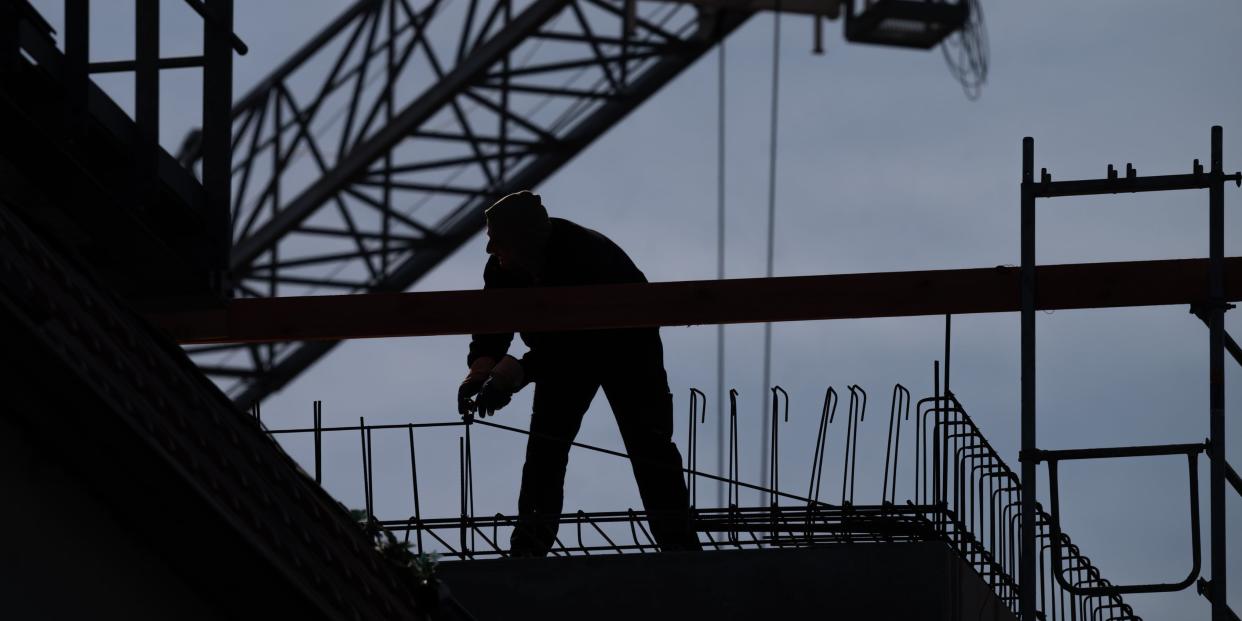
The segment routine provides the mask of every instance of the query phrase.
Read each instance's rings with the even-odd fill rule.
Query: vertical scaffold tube
[[[1224,315],[1226,308],[1224,293],[1224,195],[1222,129],[1219,125],[1211,128],[1211,172],[1213,179],[1209,189],[1209,311],[1210,469],[1210,499],[1211,597],[1213,621],[1226,621],[1231,617],[1227,602],[1226,559],[1226,503],[1225,492],[1226,444],[1224,410],[1225,401],[1224,352]]]
[[[1036,577],[1035,572],[1036,550],[1035,506],[1037,489],[1035,452],[1036,448],[1035,361],[1035,227],[1036,223],[1033,184],[1033,137],[1024,137],[1022,147],[1023,165],[1021,187],[1021,345],[1021,456],[1022,514],[1020,526],[1021,539],[1019,571],[1020,603],[1022,621],[1036,621],[1035,598]]]

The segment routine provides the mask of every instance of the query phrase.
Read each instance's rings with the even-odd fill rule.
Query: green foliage
[[[432,583],[435,579],[435,569],[439,561],[440,555],[436,552],[413,555],[412,560],[411,568],[417,580],[421,583]]]
[[[392,532],[385,529],[371,516],[364,510],[350,509],[349,513],[352,519],[359,523],[382,556],[399,567],[410,570],[416,582],[423,585],[435,583],[435,569],[439,561],[440,555],[434,552],[415,555],[411,550],[412,542],[398,540]]]
[[[441,589],[436,573],[436,567],[441,556],[436,552],[415,554],[411,551],[412,543],[398,540],[393,533],[383,528],[375,518],[364,510],[348,509],[349,515],[359,524],[378,552],[410,580],[413,594],[416,602],[424,611],[435,611],[440,607]]]

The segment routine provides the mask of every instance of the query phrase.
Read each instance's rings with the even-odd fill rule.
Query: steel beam
[[[1021,293],[1019,268],[991,268],[566,287],[238,299],[219,310],[151,316],[152,320],[181,343],[248,343],[550,330],[570,330],[664,326],[1004,312],[1020,311]],[[1207,259],[1172,260],[1038,266],[1034,271],[1041,288],[1034,310],[1054,310],[1198,303],[1202,298]],[[1228,300],[1242,299],[1242,258],[1228,258],[1224,294]],[[487,311],[494,308],[506,308],[503,314]]]

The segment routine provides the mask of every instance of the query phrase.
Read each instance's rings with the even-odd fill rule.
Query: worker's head
[[[550,231],[550,223],[547,212],[542,204],[540,196],[529,191],[523,190],[503,197],[485,210],[487,225],[488,244],[485,250],[490,254],[496,256],[503,268],[520,270],[532,274],[537,274],[541,268],[546,244]]]

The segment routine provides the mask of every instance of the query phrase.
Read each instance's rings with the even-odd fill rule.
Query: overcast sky
[[[1106,165],[1133,162],[1142,175],[1189,172],[1193,158],[1207,162],[1210,125],[1225,126],[1226,170],[1242,169],[1241,5],[1236,0],[983,2],[991,48],[991,72],[979,100],[969,102],[947,71],[940,54],[846,44],[837,21],[828,25],[827,55],[813,56],[810,19],[783,17],[775,264],[777,276],[1017,265],[1021,138],[1035,137],[1036,164],[1061,179],[1104,176]],[[539,188],[551,213],[599,230],[621,244],[652,281],[707,279],[716,276],[716,55],[709,54]],[[1207,435],[1207,330],[1183,307],[1043,313],[1039,315],[1039,446],[1047,449],[1201,441]],[[776,324],[772,379],[791,393],[792,419],[782,429],[782,485],[790,492],[805,490],[822,391],[859,383],[873,399],[860,435],[858,502],[877,502],[890,390],[899,381],[919,398],[931,394],[932,361],[943,357],[943,317]],[[1114,582],[1180,581],[1190,564],[1185,463],[1176,457],[1066,465],[1062,476],[1064,528]],[[263,405],[264,421],[273,428],[310,424],[312,400],[322,399],[327,424],[452,420],[468,340],[467,336],[356,341],[344,345]],[[1194,192],[1040,202],[1038,254],[1041,263],[1197,257],[1207,252],[1207,195]],[[728,40],[727,276],[764,274],[772,14],[756,17]],[[952,386],[992,443],[1017,466],[1019,395],[1017,314],[955,317]],[[343,1],[249,0],[237,3],[237,30],[252,52],[235,60],[235,87],[240,95],[347,5]],[[733,325],[727,329],[727,384],[741,392],[743,479],[758,480],[762,327]],[[716,396],[714,326],[662,329],[683,454],[688,387]],[[514,514],[524,442],[499,430],[475,431],[476,512]],[[625,462],[574,451],[566,484],[566,510],[608,510],[641,506]],[[457,513],[456,438],[439,430],[418,436],[424,517]],[[377,514],[385,520],[412,514],[405,433],[375,436]],[[326,486],[349,507],[361,507],[358,440],[352,434],[326,445]],[[477,289],[486,256],[477,238],[416,285],[415,290]],[[1145,619],[1207,618],[1207,601],[1191,592],[1128,598]],[[133,45],[108,43],[107,33],[133,22],[128,2],[96,19],[93,60],[122,57]],[[195,53],[198,24],[180,8],[168,8],[165,17],[164,53]],[[598,396],[578,439],[608,448],[622,446],[605,399]],[[1242,464],[1239,368],[1228,362],[1229,452]],[[1229,493],[1231,572],[1242,577],[1242,501]],[[165,108],[161,139],[172,150],[198,113]],[[1242,255],[1237,215],[1242,193],[1230,188],[1226,254]],[[496,420],[521,427],[529,421],[530,390],[525,390]],[[702,429],[700,468],[715,470],[716,420]],[[839,482],[842,427],[834,427],[824,480]],[[309,460],[308,439],[286,445],[298,459]],[[61,2],[36,2],[56,25]],[[129,101],[122,80],[108,84],[118,101]],[[705,484],[699,505],[715,504],[715,487]],[[1242,580],[1233,579],[1230,599],[1242,603]],[[1226,326],[1242,335],[1242,320],[1235,311]],[[164,91],[178,97],[176,78],[168,79]],[[610,352],[586,352],[583,365]]]

